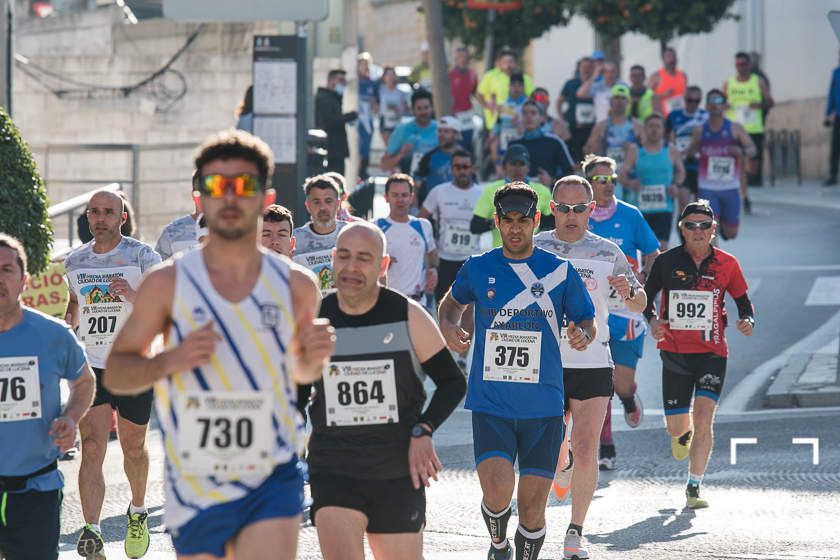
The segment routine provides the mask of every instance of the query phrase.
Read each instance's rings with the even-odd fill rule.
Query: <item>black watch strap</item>
[[[432,430],[429,429],[425,426],[421,424],[415,424],[411,430],[411,437],[416,438],[428,436],[431,437],[433,434]]]

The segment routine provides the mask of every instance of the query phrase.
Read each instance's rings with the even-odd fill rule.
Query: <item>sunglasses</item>
[[[618,176],[614,174],[612,175],[593,175],[589,180],[593,182],[604,183],[614,183],[618,180]]]
[[[688,103],[700,103],[701,101],[701,99],[697,98],[685,98],[685,102]]]
[[[557,202],[553,202],[554,208],[555,209],[564,214],[568,214],[569,212],[573,212],[577,214],[580,214],[586,211],[589,207],[591,203],[584,203],[573,205],[569,205],[562,203]]]
[[[227,176],[220,174],[211,174],[200,177],[199,188],[201,194],[214,198],[220,198],[224,197],[230,185],[235,195],[239,197],[253,197],[263,191],[263,183],[260,178],[250,174],[243,174],[235,176]]]
[[[722,104],[726,103],[726,99],[724,97],[720,96],[713,96],[708,99],[709,104]]]
[[[712,227],[714,222],[711,219],[706,221],[699,222],[687,221],[683,221],[681,224],[682,226],[691,231],[696,230],[708,230]]]

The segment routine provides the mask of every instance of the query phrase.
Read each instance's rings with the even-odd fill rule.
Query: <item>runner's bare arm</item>
[[[139,287],[131,313],[115,339],[106,366],[106,373],[103,381],[107,389],[115,394],[134,394],[147,390],[158,380],[175,372],[201,365],[194,360],[185,360],[183,348],[190,337],[205,330],[201,329],[192,333],[177,347],[153,356],[150,348],[156,336],[163,333],[170,320],[170,310],[174,296],[175,284],[175,265],[170,262],[155,269],[144,278]]]
[[[606,122],[602,122],[596,124],[593,128],[584,146],[584,154],[592,154],[590,153],[598,154],[602,151],[599,146],[603,146],[604,132],[606,128]]]
[[[67,305],[65,313],[65,322],[73,328],[75,328],[77,324],[78,315],[78,301],[74,292],[70,288],[69,295]]]
[[[460,327],[461,318],[467,306],[459,303],[452,296],[450,288],[445,295],[439,306],[438,313],[440,324],[440,329],[448,347],[452,350],[459,353],[465,352],[469,349],[470,339],[470,334]]]
[[[68,383],[70,391],[67,403],[62,413],[62,416],[69,416],[77,424],[87,411],[92,404],[95,392],[95,378],[86,362],[82,367],[82,373],[78,378]]]
[[[635,190],[638,190],[638,185],[639,183],[637,179],[630,179],[630,175],[631,171],[634,171],[638,153],[638,149],[635,144],[628,144],[625,155],[625,160],[621,167],[619,175],[619,182],[623,185],[629,186]],[[634,189],[633,184],[637,185]]]
[[[732,122],[732,125],[734,129],[734,136],[741,146],[743,148],[745,157],[750,158],[757,156],[757,149],[754,143],[741,124]]]
[[[673,180],[673,184],[680,185],[684,182],[686,174],[685,169],[680,151],[673,145],[668,148],[674,169]]]
[[[292,370],[295,383],[302,384],[314,383],[321,377],[324,366],[334,350],[335,332],[327,319],[317,319],[321,301],[320,293],[313,272],[291,262],[290,287],[293,303],[293,313],[295,329],[290,350],[296,362]]]

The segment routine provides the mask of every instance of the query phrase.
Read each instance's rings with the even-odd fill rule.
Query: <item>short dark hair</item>
[[[27,273],[28,259],[23,244],[16,238],[5,233],[0,233],[0,247],[5,247],[13,250],[16,254],[16,261],[21,270],[21,277]]]
[[[630,71],[632,72],[634,70],[640,70],[644,73],[645,73],[645,69],[642,65],[638,64],[635,64],[630,67]]]
[[[327,79],[328,81],[332,79],[337,76],[345,76],[347,72],[345,70],[341,69],[332,69],[328,71]]]
[[[288,221],[290,225],[290,233],[294,228],[293,215],[291,211],[282,205],[276,204],[271,204],[263,211],[263,218],[264,222],[277,223]]]
[[[691,91],[695,91],[701,95],[702,97],[702,89],[700,86],[696,85],[690,85],[686,87],[686,92]]]
[[[509,80],[511,83],[516,82],[524,85],[525,81],[523,73],[519,72],[515,72],[513,73],[512,73]]]
[[[313,188],[324,189],[332,189],[338,198],[340,195],[340,188],[335,179],[326,174],[320,174],[307,178],[304,183],[303,190],[307,198]]]
[[[433,102],[433,98],[432,93],[425,89],[419,88],[412,93],[410,103],[411,101],[411,107],[413,108],[416,102],[423,99],[428,99],[431,105]]]
[[[743,51],[740,51],[736,53],[734,58],[737,59],[742,58],[746,59],[750,62],[750,58],[749,54]]]
[[[274,168],[274,156],[270,147],[261,139],[245,131],[233,129],[227,129],[211,136],[198,147],[194,161],[194,167],[200,175],[203,166],[212,161],[218,160],[241,159],[254,163],[257,167],[260,179],[267,190],[269,187]]]
[[[407,183],[409,186],[409,190],[412,194],[414,190],[414,180],[410,175],[402,173],[395,173],[388,177],[385,186],[385,194],[389,193],[391,185],[395,183]]]
[[[530,98],[524,102],[521,106],[520,110],[524,109],[525,106],[532,106],[536,108],[540,114],[541,116],[544,112],[544,110],[542,106],[534,100]]]
[[[462,148],[458,148],[451,154],[451,158],[453,161],[456,157],[461,158],[468,158],[472,164],[474,161],[474,157],[472,152]]]
[[[593,154],[587,154],[581,163],[581,166],[586,176],[589,177],[591,171],[596,167],[600,165],[609,166],[613,174],[616,170],[616,161],[610,157]]]
[[[511,49],[507,48],[505,48],[498,52],[497,60],[505,56],[511,56],[516,59],[517,55],[515,51]]]
[[[646,124],[650,121],[653,120],[658,119],[662,121],[664,123],[665,119],[662,114],[661,114],[657,112],[653,112],[646,117],[643,122]]]
[[[495,207],[500,199],[512,195],[520,195],[528,198],[537,203],[538,197],[536,191],[529,185],[521,181],[515,181],[506,184],[497,190],[494,194],[493,202]]]
[[[550,95],[549,91],[545,88],[540,86],[534,88],[531,94],[531,99],[533,99],[534,95],[539,92],[545,93],[546,95]]]

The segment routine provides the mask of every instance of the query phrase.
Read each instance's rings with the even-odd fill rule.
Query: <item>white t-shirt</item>
[[[440,258],[448,261],[463,262],[471,255],[479,253],[479,235],[470,233],[470,222],[472,218],[474,209],[483,191],[477,184],[472,184],[468,189],[462,189],[448,182],[433,188],[423,203],[423,208],[430,213],[438,226],[437,245],[439,252]]]
[[[387,252],[391,258],[391,263],[388,272],[388,286],[410,297],[416,296],[424,292],[426,265],[426,254],[436,249],[431,223],[426,219],[410,216],[408,222],[396,222],[388,218],[379,218],[375,223],[385,234],[387,241]]]
[[[562,363],[564,367],[587,369],[613,367],[609,344],[610,335],[608,322],[609,308],[609,298],[612,291],[607,277],[624,274],[637,290],[642,289],[621,249],[613,242],[587,231],[582,239],[574,243],[569,243],[558,239],[553,231],[544,231],[535,236],[534,245],[551,252],[571,262],[586,286],[595,308],[596,337],[584,351],[575,350],[569,346],[565,331],[565,320],[560,344]]]

